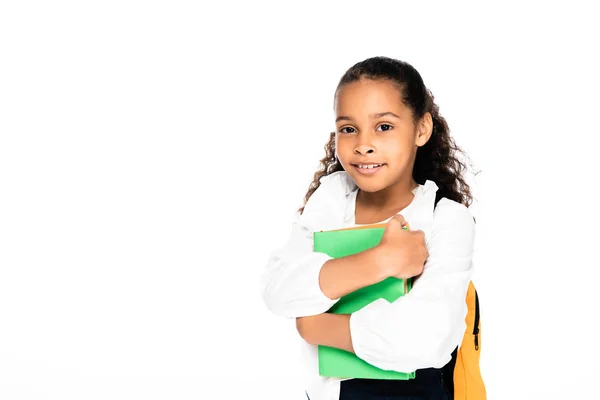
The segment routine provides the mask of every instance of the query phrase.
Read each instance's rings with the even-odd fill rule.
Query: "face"
[[[336,149],[338,158],[341,164],[361,190],[368,192],[376,192],[398,184],[409,186],[412,182],[412,171],[417,147],[423,145],[429,137],[427,130],[427,118],[424,117],[425,124],[414,124],[411,110],[402,103],[400,93],[389,81],[360,80],[343,86],[338,92],[335,102],[336,126]]]

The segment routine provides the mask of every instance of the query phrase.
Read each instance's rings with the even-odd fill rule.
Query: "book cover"
[[[318,346],[319,371],[321,376],[344,378],[358,378],[408,380],[415,378],[415,372],[402,372],[382,370],[360,359],[356,355],[343,350],[326,346]],[[380,243],[386,224],[379,224],[329,231],[314,232],[314,251],[325,253],[334,258],[342,257],[358,253],[373,247]],[[376,300],[382,298],[392,303],[411,289],[411,279],[406,280],[390,277],[376,284],[365,287],[342,297],[328,312],[339,314],[350,314],[357,311]]]

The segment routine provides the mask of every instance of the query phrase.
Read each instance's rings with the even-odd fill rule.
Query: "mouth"
[[[363,164],[352,164],[352,165],[357,172],[364,175],[371,175],[377,172],[382,169],[382,167],[386,165],[385,163],[365,163]]]

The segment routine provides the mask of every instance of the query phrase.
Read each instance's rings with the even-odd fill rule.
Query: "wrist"
[[[377,282],[381,281],[393,275],[389,269],[390,264],[387,260],[387,256],[385,248],[381,245],[377,245],[369,250],[370,263],[373,266],[372,271],[373,269],[374,278]]]

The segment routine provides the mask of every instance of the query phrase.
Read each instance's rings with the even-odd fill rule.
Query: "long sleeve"
[[[411,291],[406,295],[391,303],[383,299],[379,299],[353,314],[350,320],[351,335],[356,355],[367,362],[382,369],[409,372],[428,367],[440,368],[450,361],[452,352],[461,342],[466,328],[465,319],[467,313],[466,296],[472,273],[472,259],[474,250],[475,226],[470,210],[462,204],[443,198],[436,207],[433,216],[432,235],[428,245],[429,256],[425,264],[423,272],[415,282]]]
[[[325,312],[339,300],[330,300],[321,290],[319,282],[320,271],[324,263],[332,258],[324,253],[313,252],[313,245],[312,232],[297,221],[293,227],[291,236],[285,245],[272,253],[269,258],[266,268],[261,277],[261,291],[262,297],[268,309],[275,314],[289,318],[316,315]]]

